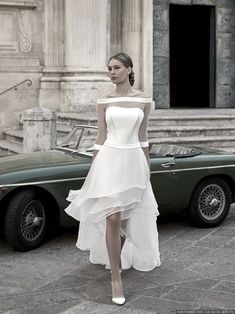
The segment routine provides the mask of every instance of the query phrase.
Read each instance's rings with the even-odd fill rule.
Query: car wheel
[[[193,193],[190,206],[190,215],[193,223],[200,227],[213,227],[217,226],[222,223],[228,214],[230,208],[231,202],[231,198],[230,189],[227,183],[223,179],[219,178],[208,178],[200,183],[196,188]]]
[[[42,201],[38,195],[34,190],[26,190],[18,193],[12,198],[7,207],[4,226],[6,238],[9,243],[17,250],[22,251],[26,251],[34,249],[40,245],[44,239],[46,234],[48,222],[47,221],[46,209]]]

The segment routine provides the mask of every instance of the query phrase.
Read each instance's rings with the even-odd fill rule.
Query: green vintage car
[[[24,251],[36,248],[44,241],[46,234],[58,225],[68,227],[78,223],[64,212],[64,208],[68,206],[66,198],[70,189],[80,189],[91,165],[92,151],[92,146],[86,148],[79,148],[83,133],[85,129],[96,129],[95,126],[74,126],[61,145],[48,152],[38,152],[14,155],[0,158],[0,208],[1,222],[4,229],[7,241],[17,250]],[[228,214],[235,192],[235,154],[207,148],[187,147],[172,145],[151,145],[150,153],[151,167],[151,181],[154,193],[158,203],[161,214],[176,212],[188,211],[194,224],[200,227],[213,227],[222,223]]]

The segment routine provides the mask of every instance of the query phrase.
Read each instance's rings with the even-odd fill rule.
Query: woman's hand
[[[98,150],[93,150],[92,162],[93,162],[98,152]]]
[[[149,168],[150,170],[150,164],[149,151],[149,147],[142,147],[142,149],[145,155]]]

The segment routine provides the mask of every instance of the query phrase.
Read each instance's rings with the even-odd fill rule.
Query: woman
[[[147,129],[152,100],[144,94],[133,89],[134,80],[133,65],[131,58],[124,53],[119,53],[109,58],[108,69],[111,80],[116,86],[115,90],[105,98],[97,101],[98,125],[98,134],[94,146],[92,164],[81,190],[70,192],[68,199],[71,203],[65,210],[68,214],[80,221],[79,233],[77,245],[82,250],[90,250],[90,262],[105,264],[107,268],[111,268],[112,286],[112,301],[117,304],[122,305],[125,301],[121,277],[121,269],[127,269],[133,266],[136,270],[148,271],[160,265],[156,218],[159,214],[157,204],[154,197],[150,181],[150,173],[149,150],[147,135]]]

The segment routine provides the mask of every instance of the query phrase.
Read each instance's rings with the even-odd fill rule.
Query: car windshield
[[[150,156],[161,157],[173,157],[177,158],[190,157],[195,156],[201,153],[199,149],[192,147],[175,145],[171,144],[160,144],[162,145],[153,144],[151,147],[150,152]]]
[[[81,155],[86,156],[92,156],[93,154],[93,144],[95,140],[98,128],[96,126],[84,125],[76,125],[72,127],[71,131],[67,134],[65,138],[58,138],[58,145],[52,149],[56,150],[66,154],[67,153],[72,155],[75,156]]]
[[[56,150],[66,154],[70,154],[74,156],[88,156],[92,157],[93,153],[93,144],[96,138],[98,128],[96,126],[84,125],[74,125],[65,138],[58,138],[58,145],[52,150]],[[200,154],[202,152],[197,148],[193,147],[170,144],[150,144],[150,157],[173,157],[177,158],[190,157]]]

